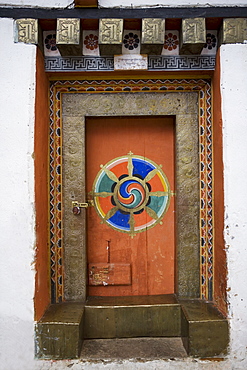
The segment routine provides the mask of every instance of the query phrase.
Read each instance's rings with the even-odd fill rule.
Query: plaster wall
[[[222,105],[223,133],[223,155],[224,169],[225,209],[225,239],[227,251],[228,271],[229,305],[231,322],[231,351],[238,354],[238,359],[242,358],[244,363],[240,369],[247,369],[247,319],[246,315],[247,301],[246,276],[247,244],[246,246],[247,232],[247,197],[246,193],[247,183],[247,167],[245,163],[247,156],[247,91],[246,87],[247,65],[247,44],[237,45],[225,45],[221,47],[220,55],[221,57],[221,83]]]
[[[32,155],[34,146],[34,115],[36,46],[13,43],[13,19],[0,19],[0,49],[1,71],[0,116],[0,204],[0,296],[0,353],[1,361],[0,368],[4,370],[15,368],[12,364],[17,364],[17,359],[24,362],[27,352],[33,351],[33,321],[34,269],[33,265],[35,237],[34,226],[35,217],[34,206],[34,167]],[[13,348],[16,352],[16,358],[13,357]]]
[[[247,320],[246,313],[247,291],[246,287],[247,233],[247,200],[246,196],[247,180],[247,168],[245,161],[247,154],[247,92],[246,88],[247,64],[247,45],[226,45],[221,47],[220,55],[223,137],[225,206],[225,238],[227,247],[230,332],[231,339],[228,357],[222,362],[203,361],[191,359],[175,361],[165,361],[137,362],[125,361],[117,363],[106,362],[93,364],[77,360],[69,361],[40,361],[34,360],[33,322],[34,318],[33,302],[35,273],[33,269],[35,236],[34,227],[35,210],[34,205],[34,167],[32,155],[34,144],[34,113],[36,46],[13,43],[13,19],[0,19],[0,58],[1,62],[0,129],[0,205],[0,282],[0,370],[29,370],[64,369],[69,368],[74,370],[101,369],[147,369],[151,370],[158,369],[243,370],[247,369]]]
[[[186,7],[190,6],[197,7],[223,6],[247,6],[247,1],[245,0],[233,1],[235,0],[213,0],[209,1],[205,0],[173,0],[172,2],[169,0],[144,0],[140,1],[128,0],[98,0],[99,7],[111,8],[112,7],[128,7],[132,8],[151,7],[179,7],[183,6]]]
[[[133,8],[148,7],[159,7],[163,6],[167,7],[194,6],[199,7],[222,6],[247,6],[247,0],[240,0],[236,1],[232,0],[213,0],[209,1],[205,0],[173,0],[172,2],[169,0],[144,0],[140,1],[130,0],[98,0],[99,7],[104,7],[108,8],[115,7],[129,7]],[[8,0],[0,2],[0,6],[30,7],[59,8],[65,8],[74,6],[72,0],[20,0]]]
[[[0,6],[13,7],[13,6],[22,7],[35,7],[54,8],[65,8],[70,6],[73,1],[71,0],[59,0],[61,1],[49,0],[14,0],[10,1],[6,0],[8,1],[2,1],[0,2]]]

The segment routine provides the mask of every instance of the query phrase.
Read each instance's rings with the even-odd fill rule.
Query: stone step
[[[178,337],[181,333],[181,309],[180,305],[177,301],[175,296],[171,295],[163,295],[161,296],[106,297],[89,297],[85,305],[84,324],[84,338],[123,338],[146,337]]]
[[[36,346],[36,357],[47,359],[58,359],[77,358],[79,357],[83,340],[83,322],[84,306],[82,303],[68,302],[63,302],[63,303],[51,305],[47,310],[42,318],[36,325],[35,348]]]
[[[78,302],[66,302],[50,306],[42,318],[36,325],[36,354],[37,358],[55,359],[76,358],[80,357],[83,340],[104,340],[128,338],[181,338],[188,355],[196,357],[215,357],[226,353],[229,339],[228,321],[217,309],[213,304],[197,299],[184,300],[178,299],[173,295],[157,296],[121,297],[89,297],[86,303]]]
[[[181,319],[181,336],[186,350],[191,356],[198,357],[212,357],[226,354],[229,340],[229,328],[227,319],[222,315],[212,303],[194,299],[190,300],[180,300],[182,312]]]

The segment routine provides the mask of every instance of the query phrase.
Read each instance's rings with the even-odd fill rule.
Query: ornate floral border
[[[209,80],[200,79],[198,80],[161,80],[147,79],[145,80],[113,80],[75,81],[52,81],[50,88],[50,249],[51,271],[51,291],[53,303],[62,301],[64,298],[64,277],[62,227],[62,160],[61,156],[62,138],[62,130],[60,113],[61,111],[61,94],[64,92],[93,93],[146,92],[173,92],[177,91],[182,92],[194,91],[198,92],[199,100],[199,128],[200,184],[200,238],[201,242],[200,249],[201,298],[212,300],[213,296],[213,207],[212,144],[211,99],[211,85]]]

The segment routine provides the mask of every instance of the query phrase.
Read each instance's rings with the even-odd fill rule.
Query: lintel
[[[188,18],[202,17],[209,18],[216,18],[223,17],[221,18],[234,17],[247,17],[247,7],[239,7],[236,6],[232,7],[167,7],[131,8],[84,8],[80,7],[71,9],[65,8],[66,9],[46,8],[29,8],[13,7],[15,8],[0,7],[0,17],[13,18],[33,18],[38,19],[71,18],[91,19],[112,18],[134,19],[149,18],[157,18],[174,19],[179,18],[183,19]]]

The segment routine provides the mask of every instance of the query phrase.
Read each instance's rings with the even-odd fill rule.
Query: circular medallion
[[[160,222],[168,208],[171,194],[168,181],[160,166],[148,159],[131,153],[126,156],[116,158],[109,162],[105,166],[101,165],[101,169],[97,175],[93,187],[93,192],[94,204],[97,212],[103,221],[111,227],[119,231],[128,233],[132,236],[139,232],[145,231]]]

